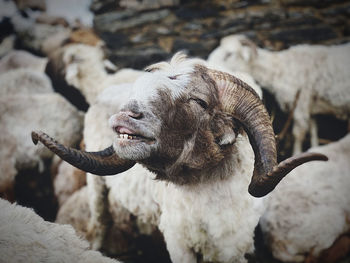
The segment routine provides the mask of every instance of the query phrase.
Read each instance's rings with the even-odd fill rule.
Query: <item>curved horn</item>
[[[226,73],[209,69],[208,74],[216,83],[218,88],[219,96],[224,111],[232,115],[234,119],[238,120],[242,125],[248,136],[255,155],[255,160],[253,176],[248,190],[250,194],[256,197],[261,197],[266,195],[273,190],[280,181],[292,170],[296,167],[306,162],[316,160],[321,160],[325,161],[329,159],[323,154],[307,152],[287,159],[279,164],[277,164],[277,157],[275,136],[268,112],[257,94],[252,88],[242,81]]]
[[[112,145],[104,150],[97,152],[89,152],[81,151],[67,147],[59,143],[52,138],[46,134],[42,132],[35,132],[33,131],[31,135],[34,144],[38,144],[38,141],[42,142],[47,148],[56,154],[63,159],[63,160],[80,169],[87,172],[98,175],[113,175],[122,172],[131,168],[135,163],[134,161],[124,160],[118,157],[115,152]]]

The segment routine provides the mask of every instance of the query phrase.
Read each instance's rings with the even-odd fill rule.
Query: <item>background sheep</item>
[[[116,67],[104,58],[104,52],[101,45],[94,46],[83,44],[68,44],[50,55],[50,64],[49,62],[50,71],[55,78],[61,78],[65,79],[67,84],[79,90],[85,98],[88,104],[93,104],[100,93],[106,88],[112,85],[116,85],[121,83],[132,82],[136,77],[140,75],[140,71],[129,69],[123,69],[115,74],[108,74],[107,68],[116,71]],[[62,87],[58,87],[59,90]]]
[[[89,246],[87,242],[78,237],[72,227],[68,225],[61,225],[52,223],[45,221],[30,209],[13,204],[11,204],[7,201],[0,199],[0,246],[1,262],[68,262],[95,262],[116,263],[118,261],[102,256],[100,252],[89,250]]]
[[[42,149],[35,149],[30,145],[28,145],[28,137],[24,134],[33,126],[50,126],[55,127],[55,133],[60,129],[65,130],[64,134],[57,134],[72,145],[77,143],[80,138],[79,134],[82,129],[82,115],[62,97],[54,93],[52,86],[51,81],[44,72],[47,61],[47,58],[40,58],[23,51],[13,51],[0,60],[0,67],[2,71],[0,75],[0,124],[3,131],[0,136],[3,147],[0,153],[1,157],[0,166],[3,172],[0,177],[0,195],[14,201],[14,191],[15,179],[18,172],[27,169],[38,167],[41,172],[44,170],[44,161],[53,156],[50,152]],[[67,129],[71,129],[72,134],[67,137]],[[67,126],[67,119],[71,120]],[[56,111],[59,107],[60,112]]]
[[[256,93],[244,83],[228,74],[206,68],[199,59],[186,59],[182,54],[176,54],[170,63],[160,63],[150,66],[142,76],[134,84],[130,98],[121,107],[121,111],[110,118],[109,124],[118,135],[113,141],[114,148],[109,147],[98,153],[90,153],[76,152],[71,156],[71,150],[58,147],[47,135],[40,133],[33,133],[33,142],[41,141],[60,156],[80,168],[99,175],[114,174],[129,169],[130,170],[114,178],[111,187],[117,187],[117,191],[110,190],[110,194],[131,212],[144,218],[146,222],[157,224],[163,233],[171,259],[175,262],[197,262],[197,254],[202,255],[203,261],[224,262],[246,262],[244,254],[253,251],[253,236],[255,227],[262,212],[262,199],[256,199],[247,193],[251,173],[253,177],[248,191],[255,196],[262,196],[273,190],[276,185],[293,167],[310,160],[324,160],[326,156],[315,154],[306,154],[286,161],[277,166],[274,136],[268,115]],[[255,164],[252,149],[245,134],[233,120],[231,114],[242,122],[253,146],[255,155]],[[155,173],[155,177],[138,165],[131,169],[136,161]],[[84,155],[87,161],[83,163],[74,159],[80,155]],[[113,137],[101,136],[105,141],[109,140],[109,146]],[[102,193],[102,203],[106,200]],[[106,205],[99,206],[100,211]]]
[[[267,207],[260,221],[263,233],[267,244],[276,258],[285,262],[304,262],[312,259],[316,262],[336,262],[341,256],[345,256],[350,249],[349,243],[343,247],[334,248],[336,252],[332,255],[328,255],[324,250],[328,248],[336,241],[338,237],[349,232],[350,228],[349,218],[350,214],[350,198],[349,194],[350,184],[350,166],[348,157],[350,153],[350,134],[339,141],[311,149],[329,156],[328,163],[309,163],[295,169],[266,200]]]
[[[238,70],[250,73],[259,84],[266,88],[274,95],[282,109],[286,111],[291,110],[297,91],[301,91],[293,116],[294,122],[293,126],[294,146],[294,153],[302,152],[302,145],[305,135],[309,131],[310,123],[310,116],[317,114],[332,114],[339,118],[349,119],[350,109],[349,85],[350,81],[350,76],[347,71],[350,65],[350,44],[338,45],[329,47],[317,45],[298,45],[282,51],[276,52],[272,52],[258,47],[251,41],[243,35],[232,35],[222,39],[219,47],[210,54],[208,61],[214,63],[221,63],[231,70]],[[311,127],[311,145],[316,146],[318,141],[316,123]]]
[[[0,73],[3,73],[14,69],[23,68],[29,68],[34,71],[40,72],[44,72],[47,64],[48,59],[46,58],[42,58],[35,56],[28,52],[20,50],[15,50],[17,51],[12,51],[6,54],[0,61]]]

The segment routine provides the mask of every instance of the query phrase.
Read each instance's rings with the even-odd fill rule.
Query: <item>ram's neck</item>
[[[213,202],[220,201],[215,199],[219,199],[225,196],[230,198],[230,200],[241,200],[239,199],[251,200],[255,199],[248,192],[248,187],[253,173],[254,163],[254,153],[246,136],[239,136],[235,144],[235,147],[231,155],[227,158],[216,168],[209,170],[203,170],[201,175],[202,181],[194,184],[187,184],[174,186],[185,193],[191,193],[191,195],[196,196],[201,199],[209,199]],[[186,176],[191,176],[191,174],[187,174]]]

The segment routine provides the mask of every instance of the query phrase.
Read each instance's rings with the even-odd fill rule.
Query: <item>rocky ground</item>
[[[349,29],[350,5],[349,1],[280,0],[228,1],[223,0],[207,1],[157,1],[167,3],[163,6],[157,7],[145,4],[138,4],[136,8],[124,8],[117,4],[118,1],[111,1],[107,2],[95,0],[91,8],[95,14],[93,23],[97,33],[107,42],[108,54],[112,61],[121,67],[142,68],[152,62],[167,58],[176,51],[185,50],[191,55],[205,58],[219,44],[219,40],[224,36],[231,34],[242,33],[246,34],[261,46],[273,50],[280,50],[296,44],[305,43],[317,43],[330,44],[348,42],[350,35]]]

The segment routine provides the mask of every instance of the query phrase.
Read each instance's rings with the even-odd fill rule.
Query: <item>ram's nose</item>
[[[120,114],[124,114],[129,117],[138,120],[143,118],[144,116],[144,115],[140,109],[140,107],[137,101],[136,100],[132,100],[129,102],[121,109]]]
[[[123,111],[122,113],[126,114],[127,116],[132,118],[135,119],[142,119],[143,117],[143,113],[139,112],[131,111]]]

